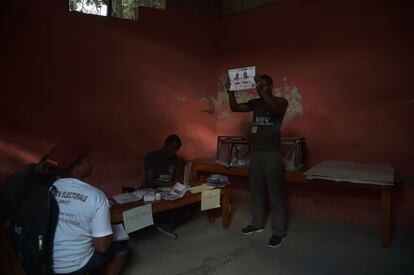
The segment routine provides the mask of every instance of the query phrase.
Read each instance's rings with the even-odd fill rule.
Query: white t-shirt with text
[[[94,252],[94,248],[92,244],[93,237],[103,237],[112,234],[109,209],[109,203],[105,194],[100,190],[82,181],[72,178],[65,178],[57,180],[54,184],[57,189],[55,196],[59,206],[59,218],[55,234],[53,255],[54,263],[53,267],[55,273],[69,273],[80,269],[89,261]]]

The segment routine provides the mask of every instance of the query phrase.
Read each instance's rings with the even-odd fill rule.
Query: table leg
[[[391,190],[382,190],[381,193],[382,214],[382,239],[384,249],[389,247],[390,239],[391,215]]]
[[[221,198],[222,205],[221,206],[222,212],[222,216],[223,228],[226,229],[229,227],[230,223],[230,211],[231,213],[230,204],[230,195],[228,194],[223,194]]]

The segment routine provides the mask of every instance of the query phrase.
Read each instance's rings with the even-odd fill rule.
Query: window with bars
[[[141,6],[159,9],[166,9],[166,0],[69,0],[69,10],[71,11],[103,16],[119,17],[124,19],[137,20],[138,16],[137,9]]]

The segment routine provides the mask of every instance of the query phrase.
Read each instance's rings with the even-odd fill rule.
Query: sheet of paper
[[[392,185],[394,181],[394,168],[387,165],[378,165],[364,164],[352,162],[340,161],[323,161],[313,167],[305,172],[308,178],[313,179],[324,179],[336,181],[347,181],[355,183],[368,184]]]
[[[130,233],[140,229],[151,225],[154,224],[153,220],[152,209],[152,205],[150,204],[145,204],[147,205],[140,206],[123,212],[123,218],[126,232]]]
[[[204,184],[202,184],[202,185],[190,187],[188,191],[191,193],[199,193],[207,190],[211,190],[215,188],[215,187],[210,185]]]
[[[184,185],[178,182],[173,186],[173,187],[170,192],[171,193],[179,197],[179,198],[183,197],[187,190],[188,189],[187,186]]]
[[[112,196],[113,200],[115,200],[117,203],[122,204],[137,201],[141,199],[139,198],[132,193],[122,193],[120,194],[119,194]]]
[[[178,182],[169,190],[171,191],[165,191],[161,192],[161,198],[164,200],[168,200],[170,201],[179,199],[183,197],[188,189],[188,186],[186,186]]]
[[[229,76],[231,87],[230,85],[230,90],[234,91],[235,90],[242,90],[255,88],[256,86],[254,79],[255,74],[255,66],[251,66],[251,67],[240,68],[236,69],[230,69],[228,72],[228,78]]]
[[[171,201],[179,199],[180,197],[168,191],[169,192],[161,192],[161,199],[164,200]]]
[[[129,240],[129,236],[124,227],[121,223],[119,224],[112,224],[113,237],[113,241],[116,241]]]
[[[215,208],[219,208],[220,206],[220,189],[215,189],[211,190],[207,190],[202,192],[201,197],[201,211],[202,211]]]

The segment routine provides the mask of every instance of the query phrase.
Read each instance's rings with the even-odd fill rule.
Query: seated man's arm
[[[179,182],[184,184],[184,161],[180,158],[178,158],[177,161],[177,166],[175,170],[175,173],[172,179],[172,182]]]
[[[112,242],[113,233],[112,231],[112,227],[110,222],[110,218],[109,203],[107,199],[103,193],[101,197],[98,197],[99,203],[99,207],[94,216],[90,225],[92,238],[92,245],[97,252],[103,253],[107,251]]]
[[[112,236],[114,235],[107,235],[109,236],[99,237],[94,237],[92,243],[92,244],[96,251],[100,252],[101,253],[105,253],[111,244],[112,242]]]

